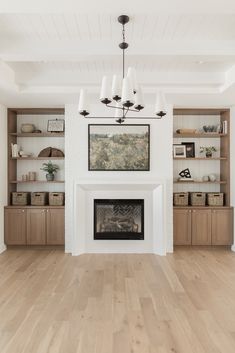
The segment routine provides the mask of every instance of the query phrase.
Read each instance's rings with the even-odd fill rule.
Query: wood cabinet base
[[[64,221],[64,208],[44,208],[40,207],[40,208],[35,207],[19,208],[5,207],[5,245],[64,245],[65,222]]]
[[[231,245],[233,241],[233,208],[225,207],[227,208],[200,208],[178,207],[174,209],[174,245]]]

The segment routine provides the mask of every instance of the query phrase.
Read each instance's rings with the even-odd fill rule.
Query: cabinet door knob
[[[22,210],[22,212],[25,212],[25,210]]]
[[[49,211],[50,210],[47,210],[47,214]]]
[[[189,210],[189,214],[190,213],[193,211]]]

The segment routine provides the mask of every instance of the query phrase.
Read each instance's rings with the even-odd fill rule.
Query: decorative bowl
[[[34,124],[26,123],[25,123],[21,125],[21,132],[24,133],[30,133],[34,132],[35,128]]]

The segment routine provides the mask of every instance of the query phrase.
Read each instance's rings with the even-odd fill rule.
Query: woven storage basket
[[[24,206],[29,204],[30,196],[29,192],[12,192],[12,205],[20,206]]]
[[[191,192],[190,195],[190,202],[191,206],[205,206],[206,204],[206,193],[204,192]]]
[[[224,202],[224,193],[207,193],[207,204],[210,206],[223,206]]]
[[[176,206],[188,206],[188,202],[189,196],[188,192],[182,192],[180,193],[174,193],[173,198],[173,204]]]
[[[48,197],[48,196],[47,192],[31,192],[31,205],[36,206],[42,206],[46,205]]]
[[[50,192],[49,195],[49,205],[52,206],[63,206],[64,204],[64,192]]]

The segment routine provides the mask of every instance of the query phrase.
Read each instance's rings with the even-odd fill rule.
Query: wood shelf
[[[14,160],[64,160],[65,157],[12,157],[9,159]]]
[[[187,184],[191,183],[194,184],[227,184],[227,182],[225,181],[213,181],[215,182],[207,181],[198,181],[194,180],[196,181],[174,181],[174,184]]]
[[[64,133],[9,133],[10,136],[23,137],[64,137]]]
[[[26,206],[19,205],[15,206],[17,205],[9,205],[4,207],[6,209],[27,209],[25,208],[30,209],[63,209],[65,208],[64,204],[63,206],[53,206],[47,205],[41,206],[25,205]]]
[[[209,158],[201,157],[183,158],[179,157],[181,158],[174,157],[173,159],[176,160],[195,160],[200,161],[200,160],[204,161],[208,161],[213,160],[213,161],[218,160],[218,161],[223,160],[227,160],[227,157],[213,157]]]
[[[66,181],[60,180],[48,181],[44,180],[28,181],[14,180],[9,182],[11,183],[9,184],[19,184],[24,183],[22,184],[33,183],[45,183],[49,184],[54,183],[63,183]]]
[[[189,210],[196,209],[214,209],[212,210],[221,209],[231,209],[234,207],[228,206],[206,206],[208,205],[204,206],[193,206],[190,205],[186,206],[173,206],[174,209],[191,209]]]
[[[221,134],[215,133],[202,133],[186,134],[174,133],[173,136],[175,138],[218,138],[227,136],[227,134],[219,133]]]

